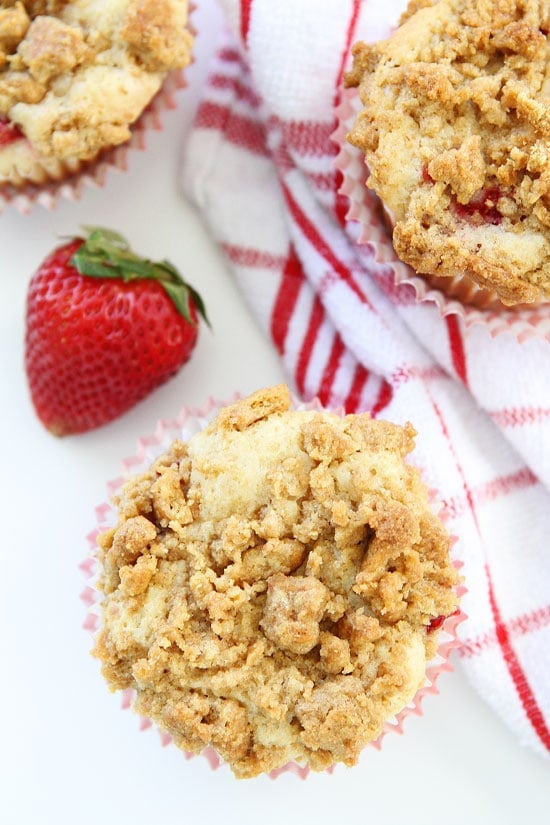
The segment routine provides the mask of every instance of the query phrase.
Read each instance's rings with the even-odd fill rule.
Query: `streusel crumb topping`
[[[130,138],[130,127],[159,89],[166,73],[189,64],[193,39],[187,27],[188,0],[112,0],[102,3],[92,0],[30,0],[1,0],[0,5],[0,119],[6,119],[19,127],[35,149],[47,157],[89,159],[104,147],[120,144]]]
[[[135,711],[154,719],[183,749],[197,752],[212,744],[238,777],[252,777],[296,759],[319,771],[336,762],[354,765],[363,746],[379,736],[384,722],[408,703],[424,681],[426,661],[435,654],[438,623],[456,609],[456,572],[449,560],[449,536],[429,507],[427,493],[417,470],[403,461],[413,447],[414,430],[360,415],[341,416],[324,412],[290,410],[287,387],[280,386],[261,391],[224,409],[208,427],[185,444],[178,440],[146,473],[127,481],[118,500],[119,524],[99,537],[103,621],[94,649],[111,689],[135,688]]]
[[[364,106],[348,139],[364,151],[370,174],[368,182],[388,208],[394,226],[393,241],[398,256],[420,273],[446,276],[465,275],[481,286],[495,290],[504,304],[517,304],[550,298],[550,84],[549,55],[550,1],[540,0],[413,0],[397,29],[388,40],[373,44],[357,43],[354,48],[354,65],[345,82],[351,86],[358,85]]]

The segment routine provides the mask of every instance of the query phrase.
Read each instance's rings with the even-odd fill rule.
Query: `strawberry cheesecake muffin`
[[[426,664],[434,655],[442,621],[457,608],[456,572],[449,559],[449,536],[431,509],[418,471],[403,460],[413,447],[414,428],[371,419],[368,414],[341,416],[327,412],[291,409],[287,387],[276,385],[220,410],[213,422],[186,443],[177,440],[145,473],[127,480],[117,501],[118,524],[99,536],[101,620],[94,650],[111,690],[134,688],[136,712],[153,719],[182,749],[198,753],[211,744],[241,779],[279,768],[292,760],[319,771],[337,762],[354,765],[362,748],[379,736],[386,720],[406,707],[425,680]]]
[[[21,186],[27,182],[38,183],[61,179],[95,158],[104,150],[128,141],[133,124],[160,88],[168,73],[189,64],[193,39],[188,29],[188,0],[80,0],[4,0],[0,5],[0,185]]]
[[[347,139],[363,151],[370,174],[367,182],[383,202],[393,233],[395,253],[418,273],[450,280],[458,278],[494,294],[502,304],[510,306],[548,301],[550,294],[550,3],[533,0],[412,0],[399,26],[388,39],[372,44],[357,43],[354,48],[354,64],[346,79],[347,86],[358,86],[363,107]]]

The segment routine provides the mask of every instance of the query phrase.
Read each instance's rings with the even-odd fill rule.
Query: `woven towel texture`
[[[306,400],[317,395],[325,405],[344,406],[348,412],[365,411],[402,423],[410,419],[418,431],[416,460],[424,469],[427,484],[440,491],[448,528],[460,538],[456,546],[468,589],[463,606],[469,618],[461,626],[460,662],[483,697],[513,730],[521,742],[550,757],[550,342],[539,336],[521,342],[508,332],[493,338],[484,324],[467,328],[456,314],[443,317],[435,304],[416,303],[412,287],[395,287],[391,267],[376,263],[371,247],[357,245],[358,226],[345,218],[350,203],[340,191],[341,174],[334,164],[338,149],[332,138],[337,125],[336,112],[342,97],[342,73],[349,64],[351,44],[358,39],[372,40],[388,34],[404,5],[400,0],[325,0],[321,3],[290,0],[223,0],[229,28],[215,58],[184,155],[183,188],[198,206],[259,324],[278,350],[293,390]]]

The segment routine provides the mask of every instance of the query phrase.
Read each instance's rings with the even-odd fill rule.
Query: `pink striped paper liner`
[[[13,207],[22,214],[29,214],[36,204],[48,210],[53,210],[61,199],[76,201],[80,199],[88,188],[101,188],[105,185],[107,177],[112,171],[120,173],[127,171],[131,153],[135,151],[144,151],[147,147],[147,133],[151,131],[162,131],[164,113],[177,107],[176,93],[187,86],[184,70],[178,70],[167,75],[161,88],[132,126],[130,139],[121,145],[102,151],[97,158],[88,163],[84,162],[80,170],[59,180],[40,184],[27,183],[21,186],[0,185],[0,215],[7,207]],[[197,35],[196,29],[190,19],[187,27],[193,36]],[[190,2],[189,9],[190,17],[196,6]],[[190,64],[195,60],[192,52]]]
[[[543,339],[550,342],[550,302],[515,308],[497,307],[490,305],[485,308],[464,303],[452,295],[453,290],[464,295],[464,283],[459,279],[450,279],[445,292],[435,287],[396,256],[383,216],[384,210],[376,194],[365,185],[368,173],[363,154],[346,140],[346,135],[351,129],[362,106],[357,89],[347,89],[342,92],[342,100],[336,111],[338,123],[333,139],[339,148],[334,164],[343,177],[339,192],[348,198],[349,204],[346,220],[359,224],[358,244],[367,245],[372,249],[376,261],[388,265],[393,270],[395,286],[406,285],[413,288],[416,302],[436,304],[441,316],[456,315],[462,319],[466,328],[481,324],[486,326],[492,337],[507,333],[512,335],[520,342],[533,338]],[[472,300],[478,300],[482,291],[472,284]]]
[[[107,484],[108,499],[95,508],[96,524],[87,536],[88,556],[79,566],[87,582],[80,596],[86,608],[86,616],[82,627],[93,635],[100,627],[100,607],[101,593],[95,588],[100,569],[97,559],[97,538],[103,531],[116,524],[116,508],[109,502],[129,476],[146,471],[155,459],[165,451],[176,438],[186,441],[203,429],[215,416],[220,408],[232,403],[242,396],[236,393],[230,400],[223,402],[210,397],[202,408],[184,407],[174,419],[160,419],[152,435],[139,438],[136,453],[122,460],[121,474]],[[427,665],[425,684],[418,690],[411,703],[386,722],[380,736],[367,746],[380,750],[385,736],[392,732],[402,734],[405,720],[412,715],[421,716],[424,698],[439,693],[437,682],[440,674],[454,670],[449,655],[460,645],[456,629],[467,618],[460,608],[455,613],[445,619],[439,631],[437,653]],[[268,774],[273,780],[284,773],[291,773],[303,780],[310,774],[310,767],[292,761]],[[208,745],[201,753],[214,771],[226,764],[214,749]],[[293,405],[295,409],[327,411],[317,398],[306,403],[293,398]],[[121,707],[126,710],[133,705],[134,689],[127,689],[121,692]],[[140,732],[156,726],[149,718],[140,717],[139,726]],[[435,490],[429,490],[429,496],[434,512],[438,509],[439,496]],[[166,746],[172,742],[172,736],[159,730],[161,745]],[[456,588],[456,594],[460,599],[466,591],[465,585],[459,584]],[[191,760],[198,754],[184,751],[184,757]],[[458,571],[462,563],[456,560],[452,563]],[[330,411],[341,415],[345,414],[341,408]],[[334,765],[324,772],[332,775]],[[452,545],[456,544],[456,537],[452,537]],[[440,513],[440,518],[445,522],[445,517]]]

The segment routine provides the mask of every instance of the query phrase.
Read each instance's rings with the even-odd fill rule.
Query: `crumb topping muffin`
[[[25,177],[27,168],[32,171],[32,160],[44,158],[46,169],[58,162],[86,161],[93,158],[103,149],[129,140],[131,126],[159,89],[167,73],[189,64],[193,39],[187,27],[188,0],[73,0],[4,0],[0,5],[0,179],[18,184],[18,177]],[[23,171],[17,171],[18,161]]]
[[[549,54],[550,3],[542,0],[413,0],[395,32],[384,42],[354,45],[354,66],[345,79],[348,86],[359,86],[363,107],[348,139],[364,152],[370,173],[368,185],[374,189],[388,210],[393,226],[393,243],[398,256],[420,273],[448,277],[463,274],[481,287],[494,290],[504,305],[527,303],[550,299],[550,83]]]
[[[209,426],[185,444],[178,440],[146,473],[127,480],[117,501],[119,524],[99,537],[101,605],[101,627],[94,650],[110,689],[135,688],[135,711],[153,719],[183,749],[198,752],[211,744],[240,778],[252,777],[295,760],[319,771],[336,762],[354,765],[362,748],[380,735],[384,722],[408,704],[424,680],[426,663],[435,653],[439,625],[456,607],[456,572],[449,559],[449,536],[431,509],[418,471],[403,460],[413,448],[414,429],[372,419],[366,414],[341,417],[328,412],[290,410],[288,389],[277,385],[223,409]]]

